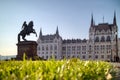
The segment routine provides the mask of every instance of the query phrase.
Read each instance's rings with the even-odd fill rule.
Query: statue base
[[[37,56],[37,45],[36,41],[20,41],[19,43],[18,41],[17,48],[17,54],[18,52],[16,59],[19,60],[23,60],[23,57],[25,53],[25,59],[30,59],[35,60],[35,59]]]

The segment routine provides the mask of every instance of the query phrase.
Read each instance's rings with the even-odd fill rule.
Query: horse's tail
[[[18,35],[18,42],[20,42],[20,32]]]
[[[37,38],[37,34],[35,30],[35,32]]]

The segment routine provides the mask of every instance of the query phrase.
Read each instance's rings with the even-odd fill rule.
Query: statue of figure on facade
[[[34,27],[33,22],[34,21],[30,21],[28,25],[27,24],[25,20],[22,26],[22,29],[18,35],[18,42],[20,42],[20,36],[22,36],[22,39],[25,41],[27,41],[25,38],[26,35],[30,35],[30,33],[32,33],[36,34],[36,38],[37,37],[37,33],[36,32],[34,28],[33,30],[33,25]]]

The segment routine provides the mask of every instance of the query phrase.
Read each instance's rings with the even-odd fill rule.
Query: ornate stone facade
[[[38,39],[37,41],[38,45],[37,50],[37,55],[45,59],[50,59],[53,55],[57,59],[68,58],[66,59],[74,57],[75,58],[79,58],[85,60],[114,60],[115,56],[118,55],[119,55],[118,48],[119,45],[117,45],[118,43],[118,29],[116,21],[116,14],[114,13],[113,23],[112,24],[106,23],[101,23],[97,25],[95,25],[93,18],[93,14],[91,17],[91,24],[89,30],[89,37],[88,41],[87,39],[80,40],[82,39],[71,39],[63,40],[61,36],[59,35],[58,26],[56,32],[56,33],[52,35],[42,35],[42,30],[40,30],[40,34]]]

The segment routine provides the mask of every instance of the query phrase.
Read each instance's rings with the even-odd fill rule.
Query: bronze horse
[[[25,41],[27,41],[25,38],[26,35],[30,35],[30,33],[32,33],[36,34],[36,38],[37,37],[37,33],[36,32],[34,28],[33,30],[33,25],[34,27],[33,22],[34,21],[30,21],[28,25],[26,24],[26,20],[23,24],[22,29],[23,30],[19,32],[21,33],[18,34],[18,42],[20,42],[20,36],[22,36],[22,39]]]

